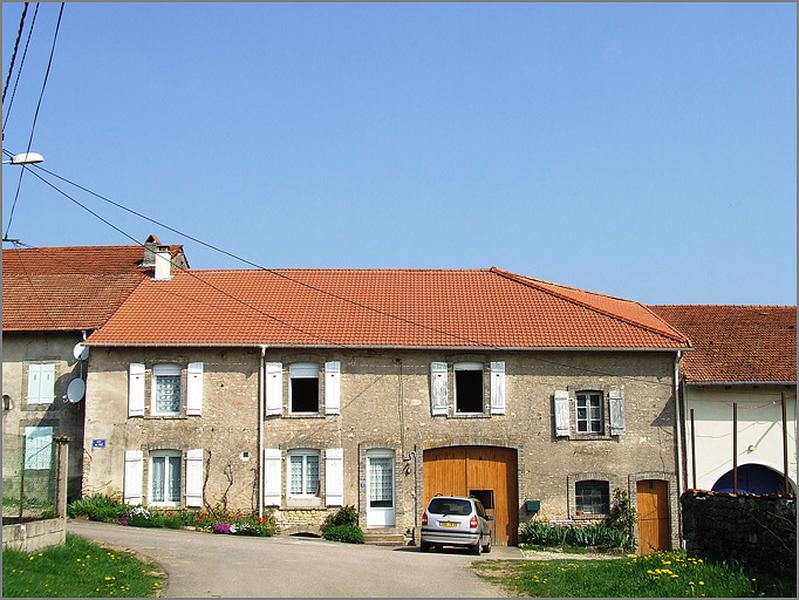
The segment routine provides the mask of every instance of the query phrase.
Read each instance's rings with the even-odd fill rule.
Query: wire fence
[[[2,515],[4,523],[10,523],[49,518],[55,516],[55,502],[58,469],[55,447],[51,435],[38,437],[21,435],[3,434],[2,476],[3,492]]]

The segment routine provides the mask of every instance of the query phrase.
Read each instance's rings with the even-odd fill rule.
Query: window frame
[[[287,451],[286,466],[286,495],[287,499],[306,500],[321,500],[322,472],[321,450],[306,448],[301,449],[294,449]],[[292,492],[292,486],[291,469],[293,457],[302,457],[301,484],[301,488],[302,492],[298,494]],[[312,494],[307,493],[308,473],[307,459],[312,456],[317,458],[318,476],[316,483],[316,493]]]
[[[458,362],[453,364],[453,414],[456,416],[466,416],[485,415],[487,414],[485,402],[485,364],[478,362]],[[457,375],[457,371],[479,371],[481,374],[481,404],[480,402],[481,409],[479,412],[467,411],[459,411],[458,406],[457,388],[458,390]]]
[[[151,372],[151,399],[150,414],[153,416],[166,416],[168,417],[181,416],[183,412],[184,400],[183,402],[184,390],[182,372],[182,368],[179,364],[169,363],[161,363],[153,365]],[[178,408],[176,412],[168,411],[159,411],[157,407],[157,380],[159,376],[178,376]]]
[[[607,517],[610,511],[611,489],[610,481],[603,479],[584,478],[574,481],[574,505],[575,515],[579,518],[592,518],[597,519]],[[581,484],[600,484],[605,486],[607,494],[606,505],[603,497],[603,508],[606,508],[605,512],[590,512],[586,511],[580,507],[578,498],[580,497],[579,488]]]
[[[605,392],[601,390],[590,389],[576,391],[574,397],[575,431],[577,435],[583,436],[604,436],[606,428],[605,425]],[[591,418],[591,400],[592,396],[599,396],[599,401],[598,405],[599,415],[597,419]],[[581,395],[586,397],[586,419],[580,419],[579,415]],[[599,430],[595,431],[591,430],[591,425],[594,421],[599,423]],[[585,422],[587,429],[584,431],[580,430],[580,421]]]
[[[288,414],[299,416],[313,416],[321,414],[322,410],[321,393],[320,364],[311,362],[299,362],[289,364],[288,393]],[[292,383],[293,379],[317,379],[317,411],[293,411],[293,387]],[[311,374],[312,372],[316,375]]]
[[[154,450],[149,453],[148,462],[148,506],[169,508],[181,506],[184,493],[184,480],[185,462],[183,452],[175,450]],[[180,476],[179,480],[178,501],[163,501],[157,502],[153,500],[153,476],[155,471],[153,465],[155,458],[164,458],[164,463],[163,497],[166,498],[168,490],[168,481],[170,480],[171,470],[169,458],[175,458],[176,456],[179,460]]]

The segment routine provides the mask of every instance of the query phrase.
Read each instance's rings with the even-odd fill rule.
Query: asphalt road
[[[421,554],[416,547],[397,548],[342,544],[313,539],[287,537],[257,538],[212,534],[182,530],[136,528],[83,521],[69,521],[67,530],[85,537],[139,553],[158,562],[170,577],[164,596],[173,597],[263,597],[268,596],[339,597],[350,596],[391,597],[503,597],[501,590],[477,577],[470,569],[469,564],[477,558],[456,550]],[[517,548],[494,548],[491,554],[482,558],[522,558]]]

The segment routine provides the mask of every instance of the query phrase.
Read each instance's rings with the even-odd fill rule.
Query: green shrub
[[[327,540],[347,543],[364,544],[364,538],[362,530],[356,525],[346,524],[344,525],[331,525],[322,530],[322,537]]]
[[[605,550],[621,548],[627,550],[634,550],[635,546],[634,539],[625,532],[604,523],[595,523],[584,525],[553,525],[537,521],[530,521],[520,526],[520,543],[546,546],[556,546],[595,547]]]
[[[352,505],[347,505],[338,510],[336,513],[330,514],[326,517],[321,527],[322,531],[333,526],[340,526],[345,525],[354,526],[358,526],[358,516],[357,509]]]
[[[183,520],[181,512],[174,512],[168,511],[162,515],[162,526],[167,528],[176,529],[181,529],[183,526]]]
[[[74,518],[82,516],[87,516],[90,520],[106,522],[116,522],[129,511],[132,507],[121,502],[107,495],[96,494],[82,499],[71,502],[67,507],[67,513],[70,518]]]

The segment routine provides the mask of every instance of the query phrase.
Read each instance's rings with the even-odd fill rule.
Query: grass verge
[[[159,566],[141,561],[129,553],[113,551],[99,546],[79,536],[67,533],[65,545],[47,548],[31,553],[9,550],[3,551],[3,597],[148,597],[157,596],[164,582],[164,577]]]
[[[592,560],[576,561],[562,560],[540,561],[478,561],[472,564],[478,575],[519,596],[548,597],[730,597],[777,596],[794,597],[795,587],[786,582],[763,582],[749,576],[737,567],[724,564],[710,564],[678,552],[640,556],[631,555],[615,560]]]

